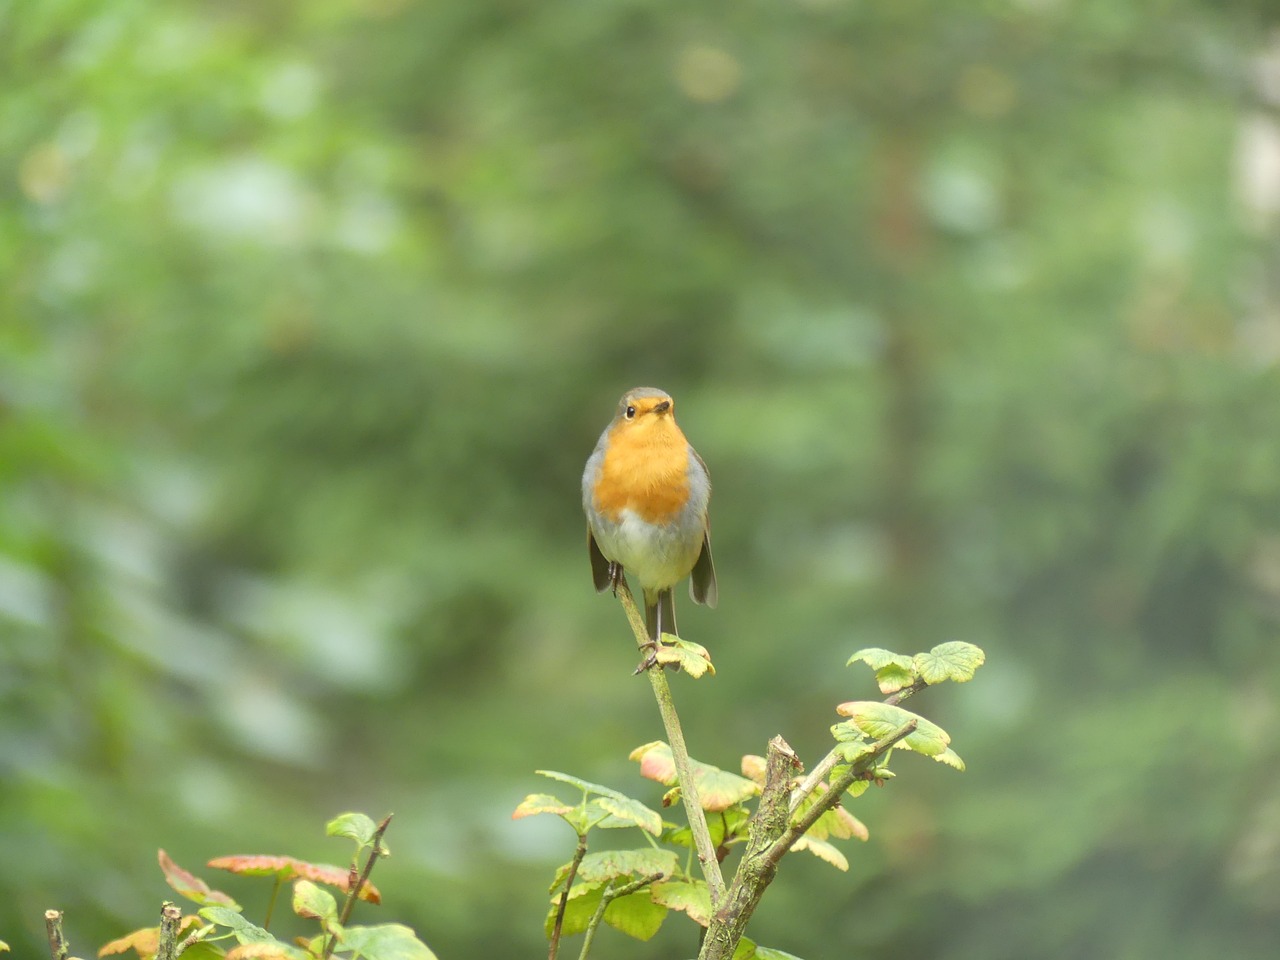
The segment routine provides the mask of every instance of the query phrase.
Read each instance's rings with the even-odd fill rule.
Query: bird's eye
[[[626,419],[631,420],[636,416],[636,408],[630,405],[625,408],[624,414]]]

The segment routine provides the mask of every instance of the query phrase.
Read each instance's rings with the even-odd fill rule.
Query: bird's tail
[[[672,590],[668,588],[653,593],[645,590],[645,612],[647,632],[651,641],[659,642],[661,633],[678,634],[675,617]]]

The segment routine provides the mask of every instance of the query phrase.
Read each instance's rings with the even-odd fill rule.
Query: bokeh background
[[[322,836],[324,819],[344,809],[395,813],[379,918],[409,921],[442,958],[540,956],[549,875],[573,848],[563,824],[508,819],[541,768],[563,769],[658,802],[625,754],[662,732],[619,608],[591,591],[579,501],[579,469],[624,388],[651,383],[675,394],[682,424],[711,467],[720,610],[682,606],[682,632],[713,650],[718,677],[674,683],[694,755],[727,768],[780,732],[810,761],[824,751],[835,702],[874,693],[867,671],[842,666],[859,646],[920,650],[951,638],[980,644],[990,659],[973,683],[914,701],[951,731],[967,773],[903,757],[897,782],[856,802],[872,833],[845,876],[803,853],[789,859],[750,932],[761,943],[820,958],[1273,957],[1280,932],[1280,279],[1280,15],[1272,3],[784,0],[696,6],[659,0],[287,0],[276,2],[11,1],[0,5],[0,932],[23,956],[43,954],[42,910],[61,906],[76,954],[153,920],[164,895],[155,848],[194,869],[214,855],[261,851],[340,862],[347,848]],[[606,931],[600,948],[620,959],[693,954],[692,927],[675,919],[647,946]],[[224,885],[260,916],[266,889],[228,877]]]

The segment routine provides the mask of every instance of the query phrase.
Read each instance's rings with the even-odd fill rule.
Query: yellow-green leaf
[[[653,901],[667,908],[684,912],[692,919],[704,927],[708,925],[711,913],[710,897],[705,881],[660,881],[652,885],[650,889]]]
[[[662,640],[655,652],[655,659],[659,664],[680,666],[691,678],[697,679],[705,674],[715,675],[715,671],[708,652],[702,645],[682,639],[672,634],[662,634]]]
[[[848,871],[848,862],[844,855],[835,847],[826,841],[806,835],[798,839],[793,846],[792,850],[807,850],[842,871]]]
[[[870,737],[878,739],[894,732],[911,720],[916,720],[916,730],[900,742],[900,746],[928,756],[936,756],[946,749],[950,741],[949,735],[941,728],[924,718],[900,707],[876,701],[853,701],[841,704],[837,708],[837,712],[850,718],[856,727]]]
[[[759,786],[751,780],[699,761],[690,759],[691,772],[703,809],[710,811],[722,811],[759,793]],[[655,741],[633,750],[629,758],[640,763],[642,776],[670,786],[676,785],[677,779],[675,766],[669,746],[665,742]]]
[[[610,902],[604,913],[604,921],[616,929],[635,939],[647,941],[658,931],[667,913],[667,908],[654,902],[646,888],[638,892],[617,898]]]
[[[978,646],[960,641],[952,641],[935,646],[930,652],[917,654],[913,659],[914,668],[927,683],[934,684],[949,680],[957,682],[966,682],[972,679],[976,671],[985,661],[985,653]]]
[[[590,805],[610,815],[610,819],[600,821],[599,826],[608,828],[615,827],[637,826],[656,836],[660,835],[662,828],[662,820],[660,815],[639,801],[626,797],[603,796],[593,799]]]

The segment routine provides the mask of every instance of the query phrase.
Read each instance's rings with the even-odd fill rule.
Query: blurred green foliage
[[[951,637],[981,644],[991,661],[975,683],[930,705],[965,747],[968,776],[933,769],[857,802],[872,835],[834,886],[822,864],[787,863],[751,934],[805,957],[1271,957],[1280,918],[1280,773],[1277,630],[1280,613],[1280,283],[1276,283],[1280,72],[1272,4],[802,0],[695,7],[659,2],[323,0],[274,2],[0,1],[0,654],[0,934],[20,952],[41,951],[41,911],[60,906],[77,955],[151,919],[166,891],[153,860],[160,845],[185,864],[240,851],[325,855],[314,825],[342,807],[397,813],[393,858],[378,869],[389,907],[444,958],[540,954],[546,875],[572,838],[508,820],[538,766],[570,770],[644,798],[626,753],[660,729],[620,610],[591,590],[578,498],[579,469],[624,388],[652,383],[676,395],[682,425],[711,467],[720,609],[681,608],[684,634],[711,649],[719,676],[675,689],[694,754],[725,766],[781,731],[807,759],[821,755],[835,702],[875,695],[862,672],[838,669],[856,648],[926,649]],[[664,931],[651,945],[609,942],[617,958],[694,952]]]

